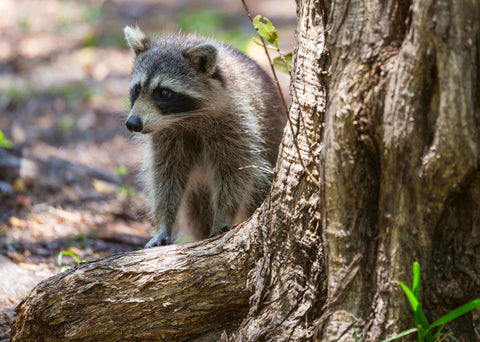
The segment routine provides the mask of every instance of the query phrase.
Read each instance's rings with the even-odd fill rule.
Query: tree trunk
[[[271,194],[248,222],[220,238],[197,243],[145,250],[91,262],[42,282],[18,308],[19,316],[12,330],[13,341],[63,340],[68,341],[93,340],[102,335],[109,340],[191,340],[205,333],[203,340],[217,340],[224,329],[223,339],[231,341],[354,341],[354,331],[361,341],[379,341],[414,325],[406,297],[397,285],[398,280],[411,284],[411,264],[417,260],[422,268],[421,301],[430,322],[480,295],[480,183],[479,160],[480,119],[480,3],[473,1],[333,1],[298,0],[298,27],[291,90],[290,124],[286,128]],[[461,341],[480,341],[480,312],[476,310],[459,318],[445,328]]]
[[[480,125],[479,87],[480,5],[474,1],[451,1],[441,2],[423,1],[393,1],[386,3],[352,1],[335,3],[329,20],[327,33],[332,75],[329,85],[321,165],[323,176],[322,208],[325,244],[328,248],[328,305],[318,329],[318,341],[352,340],[352,319],[356,321],[358,336],[369,341],[377,341],[413,325],[411,311],[404,295],[395,284],[398,279],[411,284],[411,264],[417,260],[422,266],[421,298],[431,322],[451,310],[480,295],[480,196],[479,151]],[[474,315],[468,315],[450,325],[451,330],[460,341],[479,341],[480,323],[478,312]],[[331,306],[332,297],[341,287],[343,293]],[[350,274],[350,282],[345,284],[345,274]]]

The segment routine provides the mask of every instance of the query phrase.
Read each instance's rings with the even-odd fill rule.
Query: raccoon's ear
[[[151,42],[149,38],[145,34],[138,26],[125,26],[124,31],[126,40],[131,49],[135,54],[137,56],[143,53],[149,49]]]
[[[185,60],[192,66],[198,70],[207,74],[210,75],[214,73],[217,63],[218,53],[218,49],[216,45],[207,41],[206,43],[202,43],[186,50],[183,53]]]

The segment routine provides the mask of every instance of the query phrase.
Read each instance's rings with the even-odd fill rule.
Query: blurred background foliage
[[[128,105],[128,79],[132,61],[123,36],[123,27],[128,24],[137,24],[150,34],[159,35],[166,31],[194,33],[228,43],[258,60],[265,66],[262,50],[251,41],[255,33],[240,0],[181,1],[167,0],[156,1],[100,0],[1,0],[0,5],[0,130],[16,145],[28,145],[38,142],[38,138],[53,135],[61,139],[54,145],[72,144],[84,135],[87,140],[93,136],[78,131],[100,128],[104,130],[104,121],[112,121],[111,115],[124,113]],[[258,0],[248,2],[253,15],[260,13],[271,18],[279,29],[281,46],[287,51],[293,48],[295,20],[295,5],[293,1],[275,0]],[[70,131],[74,133],[63,141],[61,132]],[[69,123],[70,117],[80,121],[80,125]],[[122,126],[113,124],[107,127],[114,127],[119,134]],[[288,77],[284,77],[284,84],[288,83]],[[121,132],[123,138],[127,132]],[[112,131],[109,135],[117,135]]]

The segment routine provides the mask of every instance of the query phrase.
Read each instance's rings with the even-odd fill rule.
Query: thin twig
[[[270,65],[271,70],[274,77],[275,82],[281,97],[282,103],[289,125],[292,136],[293,142],[297,152],[299,159],[299,161],[303,169],[315,184],[320,187],[320,183],[312,173],[308,170],[303,161],[300,148],[298,142],[296,135],[293,130],[293,123],[291,120],[283,93],[279,82],[277,76],[272,60],[268,51],[267,45],[264,38],[259,35],[261,41],[263,46]],[[253,24],[253,18],[249,10],[245,0],[241,0],[245,9],[247,15]],[[313,158],[313,162],[315,161]]]
[[[270,65],[272,73],[274,77],[275,82],[280,94],[282,102],[283,107],[287,118],[289,117],[288,113],[288,109],[286,103],[286,101],[281,90],[281,87],[277,77],[277,75],[268,50],[265,40],[262,36],[258,35],[261,41],[263,46]],[[252,23],[253,25],[253,18],[249,10],[245,1],[246,0],[242,0],[243,5],[248,16]]]

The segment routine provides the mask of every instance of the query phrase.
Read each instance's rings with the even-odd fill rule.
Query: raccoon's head
[[[126,26],[124,30],[126,39],[135,56],[135,61],[130,89],[131,110],[126,122],[127,127],[131,132],[151,133],[170,125],[188,120],[195,117],[214,115],[222,101],[220,94],[223,81],[217,66],[218,50],[217,46],[211,42],[205,42],[193,36],[169,36],[155,40],[151,40],[137,27]]]

